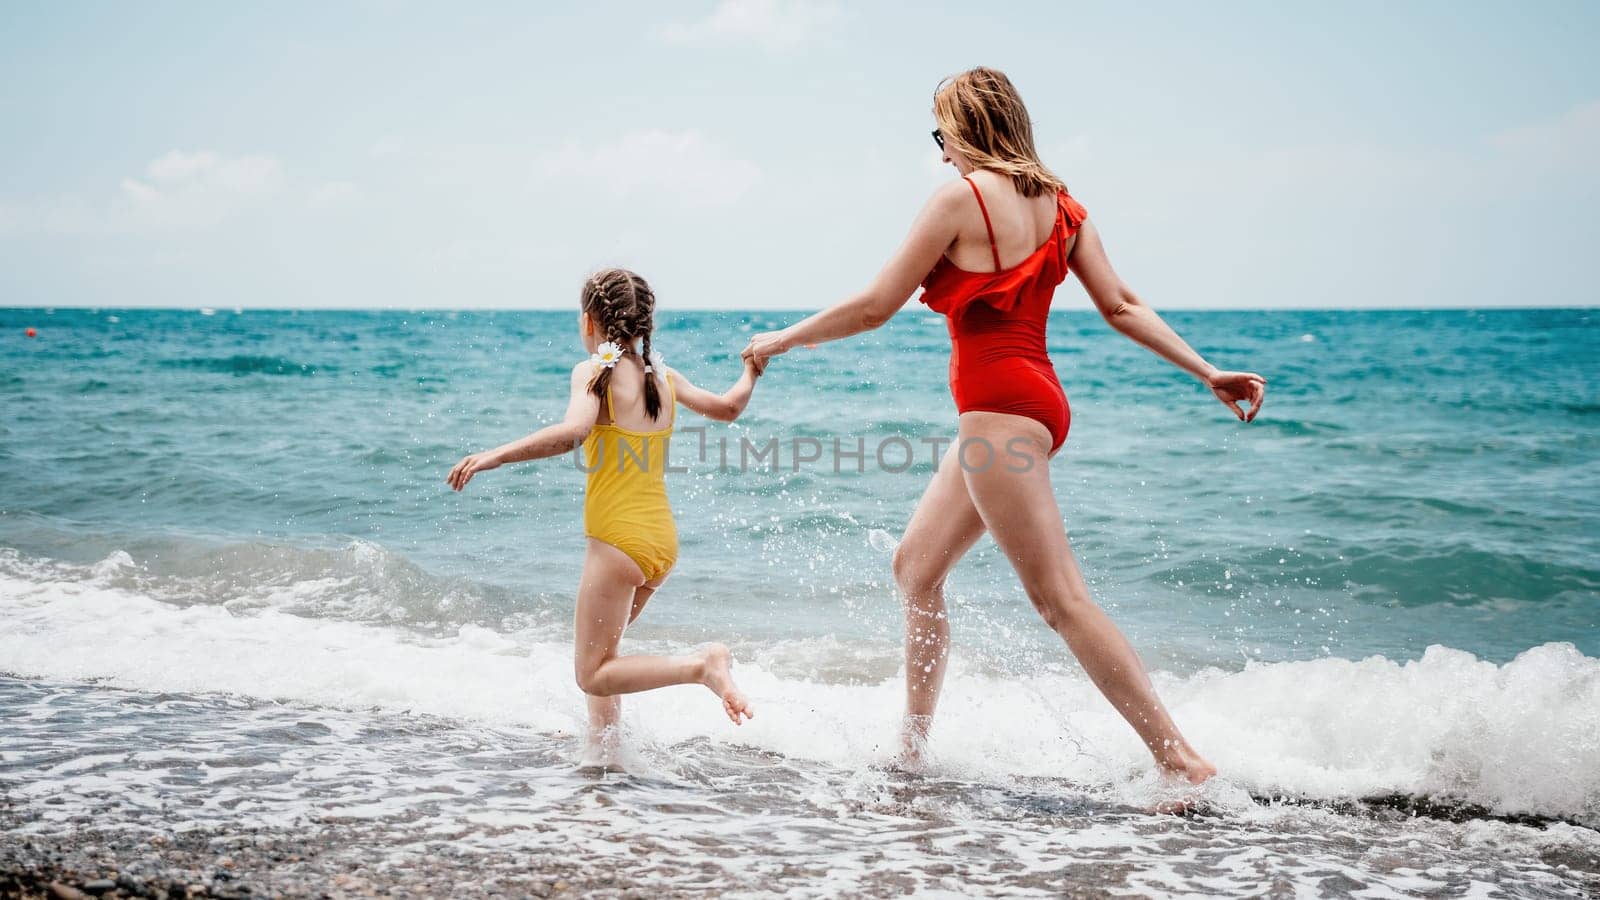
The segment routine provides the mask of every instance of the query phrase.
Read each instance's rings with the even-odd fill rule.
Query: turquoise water
[[[1152,821],[1138,811],[1154,787],[1147,755],[1036,615],[992,544],[985,539],[951,578],[952,671],[933,735],[931,781],[884,773],[900,709],[900,611],[890,575],[891,552],[931,472],[931,440],[954,434],[943,321],[914,305],[878,333],[776,359],[740,422],[708,424],[681,410],[669,484],[683,545],[678,570],[629,633],[625,648],[672,653],[713,638],[729,642],[758,718],[735,730],[701,688],[673,688],[625,701],[634,782],[573,775],[585,713],[571,674],[571,611],[581,560],[581,473],[569,457],[487,472],[457,495],[442,480],[455,460],[559,419],[578,346],[573,312],[388,312],[0,309],[0,709],[0,791],[44,833],[114,802],[130,828],[301,827],[306,815],[356,816],[399,848],[420,846],[419,828],[451,832],[450,853],[524,854],[556,834],[601,862],[642,833],[659,849],[653,884],[686,892],[760,889],[749,873],[801,868],[833,894],[987,885],[1018,892],[1084,889],[1236,895],[1276,882],[1334,894],[1476,890],[1489,879],[1514,895],[1577,894],[1600,883],[1600,324],[1593,310],[1169,313],[1168,321],[1214,363],[1266,374],[1271,390],[1260,418],[1243,425],[1197,385],[1085,312],[1055,314],[1048,341],[1073,408],[1072,434],[1051,468],[1064,519],[1091,588],[1140,649],[1179,725],[1223,770],[1206,799],[1218,816],[1200,825]],[[655,346],[696,383],[719,390],[736,378],[746,335],[792,321],[794,313],[664,313]],[[778,465],[739,469],[740,446],[777,439]],[[1460,821],[1411,820],[1386,813],[1395,804],[1435,804]],[[823,459],[793,466],[794,439],[821,441]],[[867,455],[833,467],[832,442]],[[195,780],[195,759],[230,775]],[[707,846],[737,847],[736,867]]]
[[[1191,381],[1083,312],[1055,316],[1049,342],[1074,410],[1072,435],[1052,469],[1065,520],[1092,585],[1149,654],[1170,667],[1376,654],[1412,659],[1435,642],[1500,662],[1543,642],[1567,641],[1600,656],[1595,600],[1600,597],[1600,403],[1599,326],[1590,310],[1171,313],[1172,324],[1214,362],[1266,373],[1272,393],[1260,419],[1245,427]],[[250,555],[254,575],[292,577],[304,550],[369,541],[404,561],[394,589],[358,614],[425,624],[565,616],[581,553],[580,474],[567,458],[493,472],[456,497],[441,482],[454,460],[554,420],[564,408],[565,373],[580,354],[570,313],[259,312],[0,310],[7,349],[0,384],[9,412],[0,429],[0,544],[33,555],[90,563],[119,548],[177,580],[210,572],[209,551]],[[669,479],[683,537],[682,563],[649,624],[774,639],[814,636],[890,641],[899,627],[883,542],[898,536],[931,471],[929,438],[949,437],[955,417],[944,383],[948,344],[940,319],[915,309],[876,334],[780,359],[739,423],[707,425],[708,460],[696,459],[696,437],[682,437],[673,459],[691,470]],[[1035,665],[1015,648],[1059,656],[987,540],[956,575],[958,640],[998,665]],[[664,313],[658,345],[689,377],[719,390],[734,378],[745,334],[791,320],[771,313]],[[736,470],[742,437],[759,446],[777,437],[782,471],[718,471],[723,441]],[[833,471],[832,439],[865,442],[868,472]],[[789,472],[792,438],[821,438],[824,458]],[[897,474],[876,466],[876,447],[895,468],[906,451],[893,437],[907,438],[916,464]]]

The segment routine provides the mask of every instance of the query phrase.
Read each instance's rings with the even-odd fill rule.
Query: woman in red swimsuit
[[[1265,379],[1255,373],[1220,371],[1191,348],[1116,276],[1088,214],[1036,155],[1028,113],[1012,83],[999,71],[979,67],[943,82],[935,95],[936,140],[962,177],[934,192],[902,246],[866,290],[785,329],[754,336],[743,353],[760,365],[796,346],[820,344],[879,327],[904,305],[920,284],[923,302],[947,317],[952,343],[950,382],[959,415],[959,440],[950,448],[914,513],[893,559],[894,576],[906,599],[907,755],[915,759],[931,725],[945,669],[949,640],[942,586],[949,571],[986,530],[1009,558],[1035,608],[1065,641],[1098,687],[1138,733],[1164,772],[1200,784],[1217,770],[1187,742],[1161,703],[1134,649],[1092,598],[1074,558],[1051,486],[1048,461],[1066,439],[1070,418],[1067,400],[1046,351],[1045,324],[1055,288],[1072,270],[1111,326],[1203,382],[1242,421],[1252,421],[1265,399]]]

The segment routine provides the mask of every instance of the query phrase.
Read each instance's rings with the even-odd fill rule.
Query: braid
[[[625,269],[611,268],[597,273],[585,282],[581,300],[582,308],[599,328],[603,340],[618,343],[626,354],[635,339],[642,339],[643,361],[648,368],[652,352],[651,339],[653,328],[654,295],[649,286],[640,276]],[[661,399],[654,373],[646,372],[643,388],[646,413],[653,419],[658,418],[661,411]],[[602,367],[591,382],[589,391],[603,399],[610,385],[613,369]]]
[[[599,328],[602,341],[613,341],[615,336],[615,306],[613,298],[614,277],[615,269],[595,273],[584,285],[581,303],[584,311]],[[605,399],[612,379],[613,369],[608,367],[599,367],[590,383],[589,391],[598,398]]]
[[[634,317],[635,331],[642,339],[642,352],[645,365],[644,398],[647,415],[653,420],[658,419],[661,411],[661,398],[656,378],[666,379],[665,373],[655,373],[651,364],[653,354],[652,343],[654,300],[653,292],[645,281],[636,274],[630,273],[630,290],[634,299]]]

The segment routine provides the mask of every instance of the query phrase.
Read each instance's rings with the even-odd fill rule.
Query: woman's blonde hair
[[[1035,147],[1031,122],[1020,94],[1004,73],[992,68],[978,67],[944,79],[935,92],[933,112],[946,146],[963,154],[975,167],[1007,175],[1024,196],[1033,197],[1065,189],[1064,183],[1041,162]]]

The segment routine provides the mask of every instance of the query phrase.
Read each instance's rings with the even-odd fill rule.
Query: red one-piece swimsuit
[[[1068,401],[1046,350],[1046,325],[1054,290],[1068,274],[1068,255],[1072,240],[1088,215],[1084,207],[1064,191],[1058,191],[1056,219],[1049,238],[1029,256],[1012,267],[1002,269],[989,216],[978,186],[966,177],[978,201],[988,233],[995,270],[981,273],[964,270],[942,257],[923,281],[922,303],[945,316],[952,343],[948,380],[959,413],[985,411],[1027,416],[1043,424],[1052,436],[1052,453],[1064,443],[1071,423]]]

